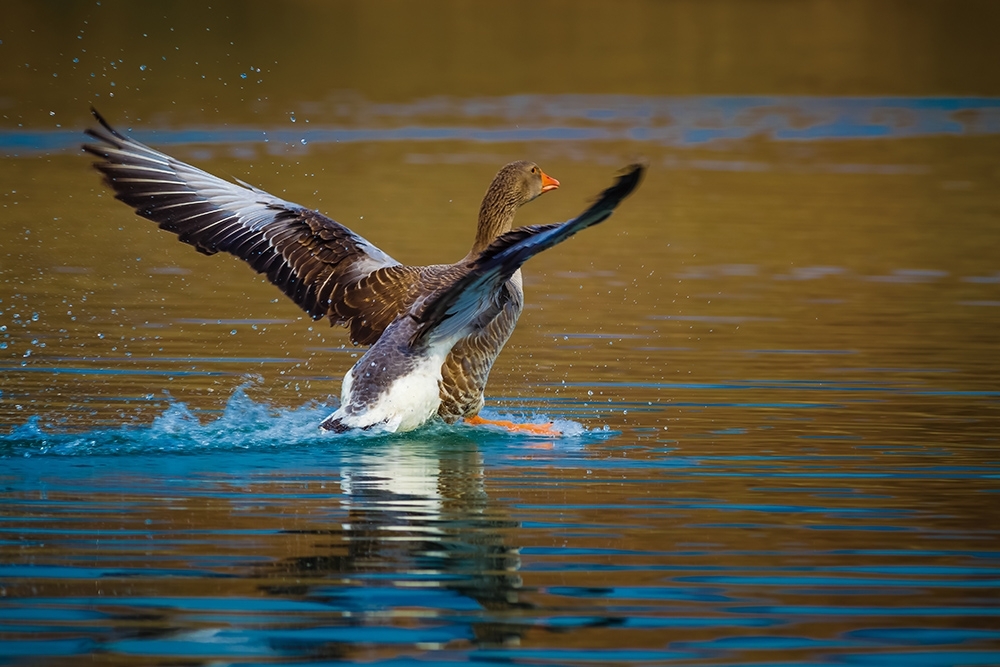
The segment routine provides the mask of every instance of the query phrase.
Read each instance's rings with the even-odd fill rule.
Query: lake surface
[[[265,664],[770,665],[997,665],[1000,657],[1000,50],[992,34],[998,10],[979,3],[651,3],[507,4],[508,10],[442,3],[214,4],[159,7],[118,3],[14,3],[0,37],[0,664]],[[636,158],[651,166],[645,182],[612,218],[525,265],[526,310],[490,377],[486,414],[556,424],[566,435],[553,440],[437,423],[402,436],[330,436],[316,427],[337,403],[341,379],[360,353],[341,330],[310,319],[233,257],[201,256],[114,200],[79,150],[91,103],[122,130],[185,161],[323,211],[409,264],[455,261],[467,252],[480,199],[496,169],[512,159],[532,158],[563,184],[518,213],[519,225],[568,220]]]

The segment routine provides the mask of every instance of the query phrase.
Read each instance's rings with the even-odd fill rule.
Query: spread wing
[[[83,149],[101,159],[93,165],[105,175],[105,181],[120,200],[135,209],[137,214],[154,222],[206,255],[225,251],[247,262],[316,320],[325,316],[350,328],[353,342],[370,345],[412,300],[412,289],[422,270],[402,265],[348,228],[315,211],[281,199],[252,186],[227,182],[118,133],[92,108],[101,127],[85,132],[98,143],[84,145]]]
[[[414,346],[422,341],[448,337],[463,328],[475,318],[478,312],[523,263],[533,256],[565,240],[579,231],[602,222],[610,216],[620,202],[636,188],[641,180],[645,167],[637,164],[631,166],[585,211],[575,218],[566,222],[517,228],[499,237],[470,264],[466,272],[427,300],[415,318],[420,325],[411,342]]]

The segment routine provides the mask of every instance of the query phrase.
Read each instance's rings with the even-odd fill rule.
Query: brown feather
[[[402,265],[351,230],[324,215],[249,186],[227,182],[122,135],[92,110],[101,127],[86,132],[96,143],[84,144],[84,150],[100,158],[94,165],[119,200],[207,256],[223,251],[243,260],[281,290],[315,320],[324,317],[349,329],[351,341],[360,345],[373,345],[388,326],[411,306],[464,273],[466,265],[501,234],[510,231],[516,209],[542,193],[541,170],[531,162],[514,162],[501,169],[488,189],[481,206],[475,244],[467,257],[457,264],[416,267]],[[494,314],[482,322],[481,329],[455,346],[442,368],[440,413],[448,422],[477,413],[483,404],[483,392],[491,366],[513,330],[524,302],[519,283],[507,282],[505,295]]]

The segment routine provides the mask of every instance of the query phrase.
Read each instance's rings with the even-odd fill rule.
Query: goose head
[[[538,165],[530,161],[514,161],[501,168],[492,181],[485,195],[480,208],[476,240],[470,255],[475,255],[482,251],[499,236],[511,230],[517,209],[544,193],[559,187],[559,181],[545,173]]]

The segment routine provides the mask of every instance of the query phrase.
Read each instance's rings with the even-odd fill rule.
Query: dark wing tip
[[[634,163],[624,168],[620,173],[615,182],[598,196],[597,201],[606,200],[611,200],[620,201],[631,194],[641,182],[647,168],[646,163]]]
[[[120,139],[125,139],[125,137],[112,127],[104,117],[98,112],[94,106],[90,106],[91,113],[104,129],[114,136]],[[91,136],[95,136],[95,132],[92,130],[86,130],[87,134]]]
[[[598,195],[585,212],[577,218],[592,218],[602,212],[607,213],[598,219],[592,219],[586,226],[596,224],[605,219],[612,213],[619,203],[631,194],[639,185],[647,168],[645,164],[635,163],[623,169],[613,184]]]
[[[96,144],[82,144],[83,150],[98,157],[106,159],[108,156],[106,148],[111,147],[121,147],[120,142],[128,142],[127,138],[112,127],[104,117],[91,105],[90,110],[95,119],[98,121],[102,129],[88,128],[84,130],[84,134],[100,143]]]

